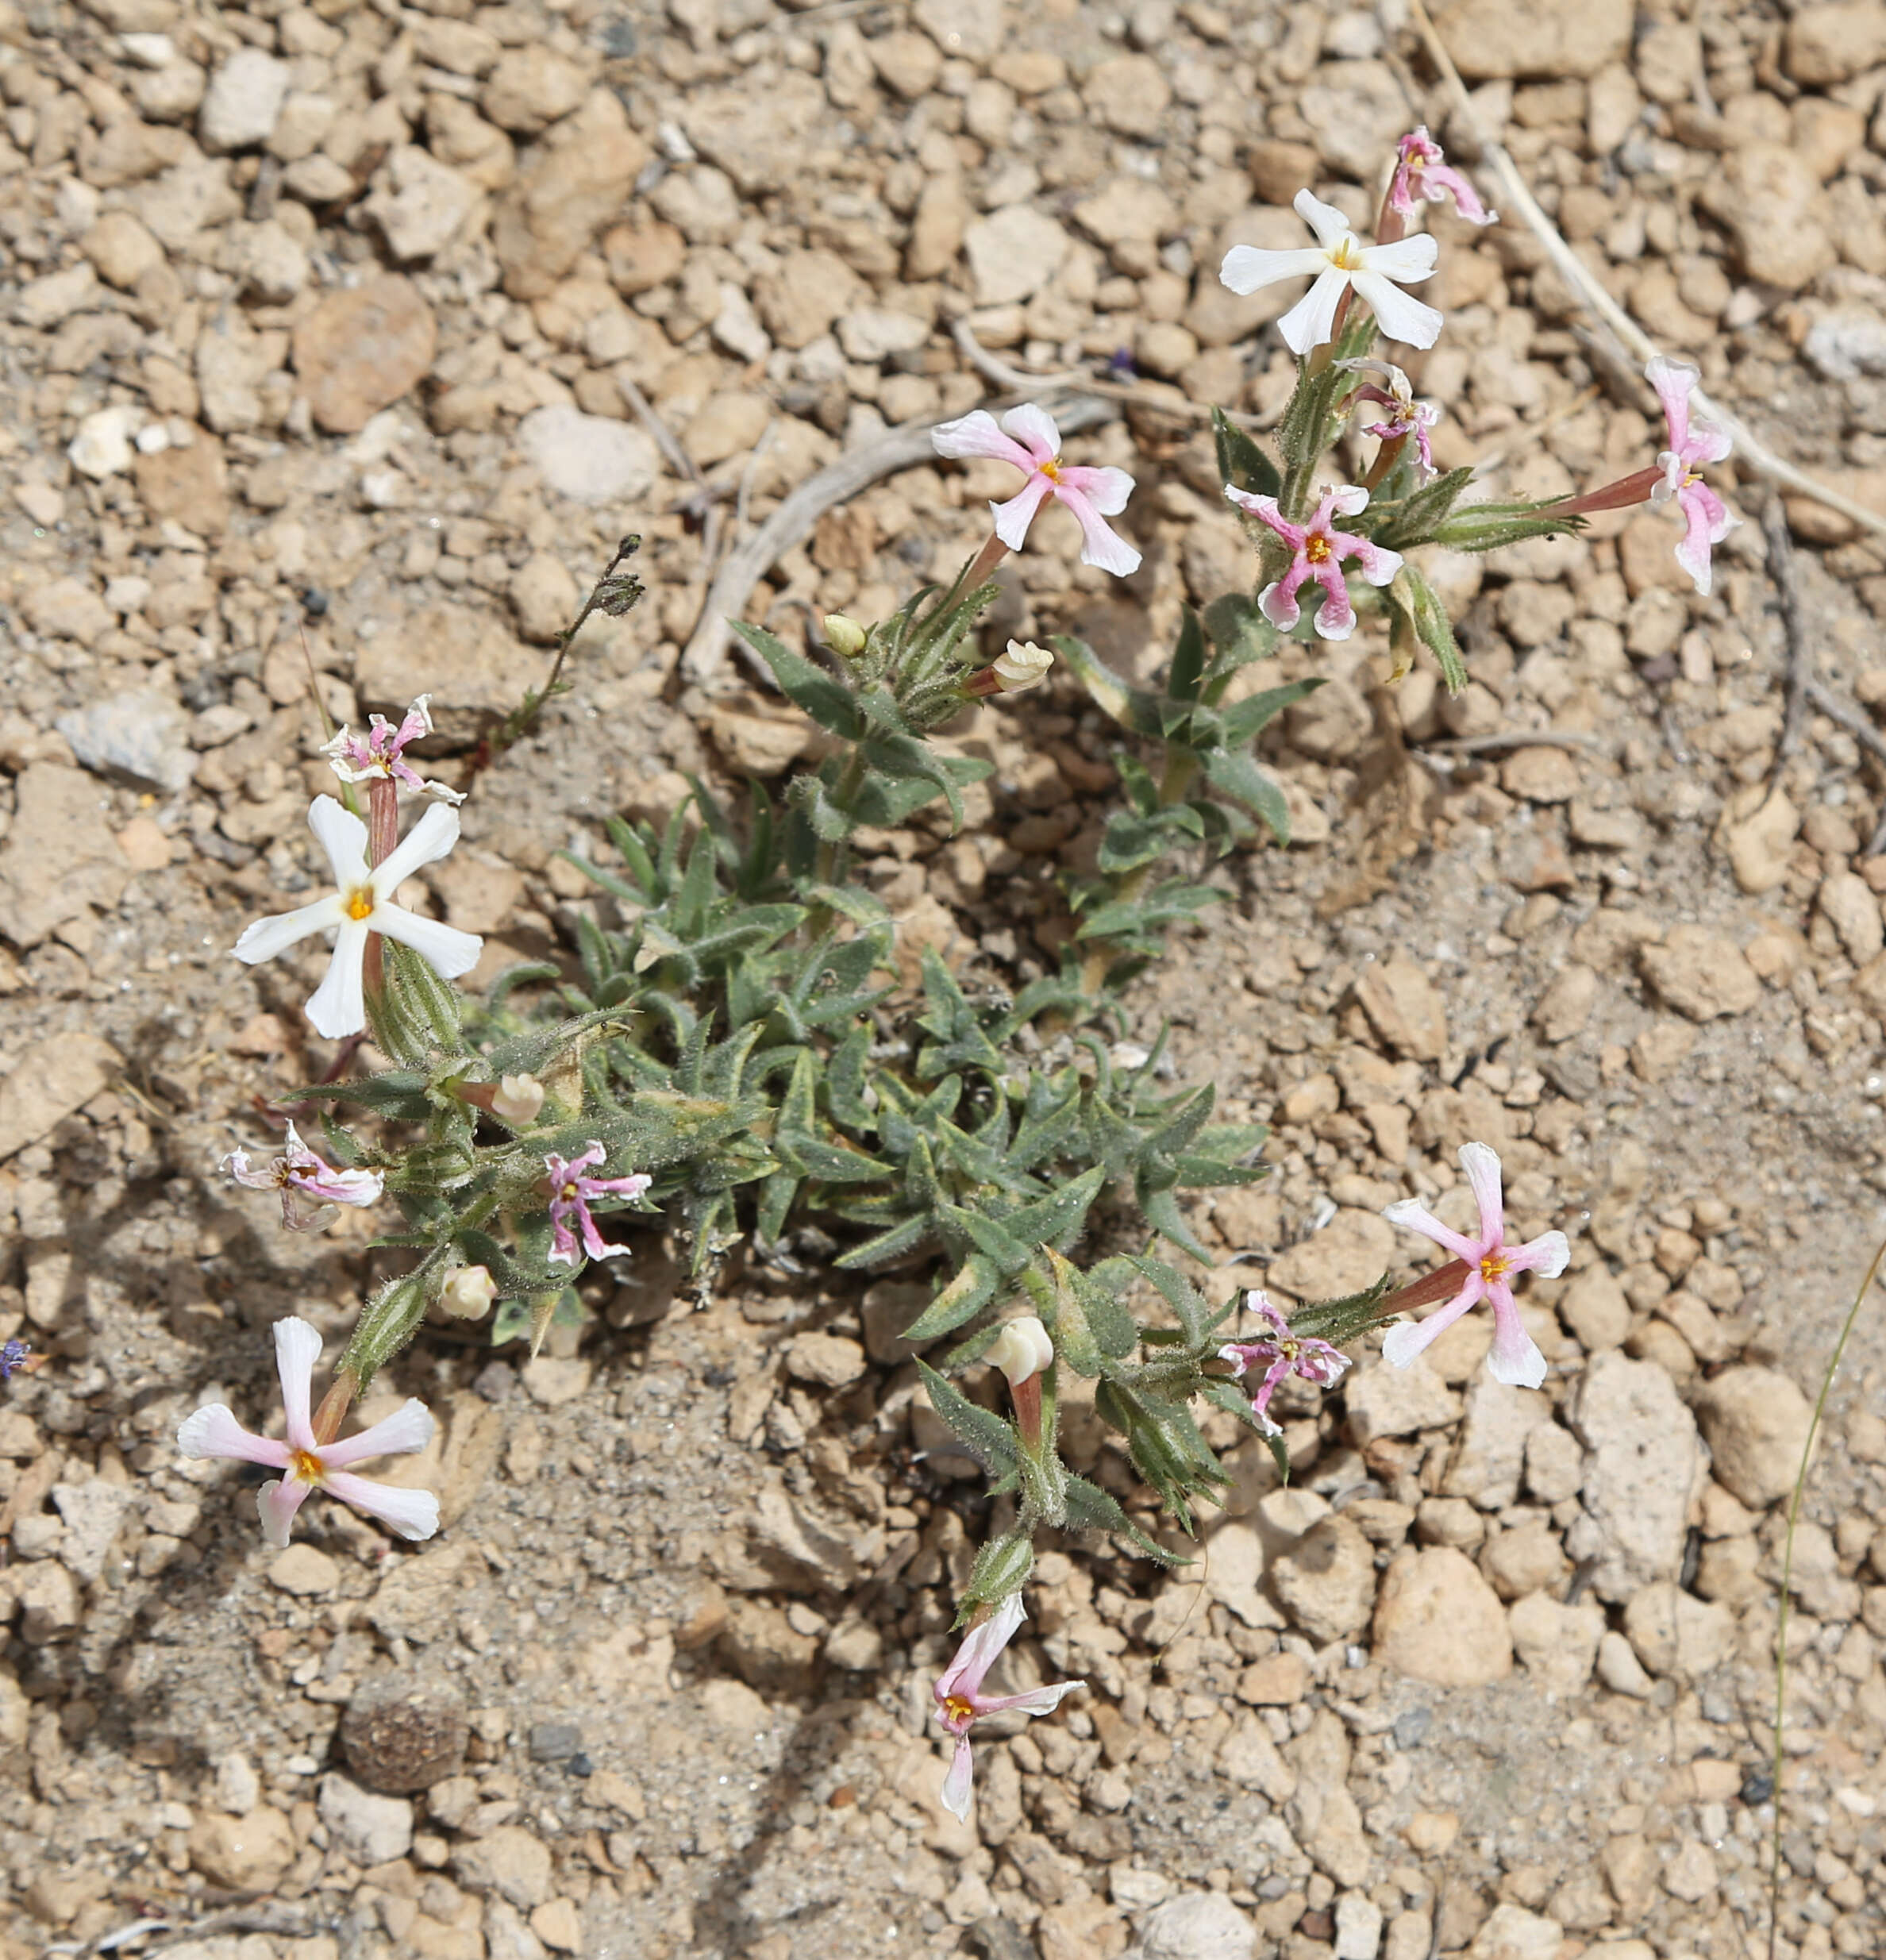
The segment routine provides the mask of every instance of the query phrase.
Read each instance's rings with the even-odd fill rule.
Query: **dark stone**
[[[580,1749],[580,1731],[574,1723],[537,1723],[530,1728],[528,1746],[531,1759],[541,1762],[563,1762],[574,1757]]]
[[[463,1700],[449,1684],[415,1669],[404,1669],[364,1682],[348,1701],[339,1735],[348,1767],[356,1781],[367,1787],[392,1794],[422,1790],[458,1772],[464,1762],[469,1729]]]

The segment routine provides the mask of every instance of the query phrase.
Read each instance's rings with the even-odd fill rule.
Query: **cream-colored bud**
[[[841,614],[824,615],[822,624],[827,644],[843,658],[854,659],[863,652],[868,642],[868,630],[855,619]]]
[[[992,663],[992,669],[1001,681],[1003,692],[1015,692],[1026,690],[1045,680],[1055,660],[1053,652],[1033,642],[1022,642],[1010,639],[1005,653]]]
[[[481,1265],[458,1268],[445,1280],[440,1297],[440,1306],[449,1316],[471,1320],[481,1319],[491,1308],[496,1297],[496,1288],[488,1270]]]
[[[545,1092],[543,1084],[528,1072],[502,1076],[491,1105],[493,1113],[504,1121],[516,1126],[533,1122],[543,1107]]]
[[[1012,1389],[1052,1364],[1055,1355],[1051,1339],[1041,1319],[1031,1315],[1009,1321],[983,1357],[983,1361],[1002,1369]]]

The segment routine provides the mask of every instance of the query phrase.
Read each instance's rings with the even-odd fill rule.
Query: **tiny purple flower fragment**
[[[949,1667],[934,1684],[935,1717],[956,1740],[955,1751],[941,1790],[943,1805],[960,1819],[968,1819],[972,1789],[973,1763],[969,1731],[978,1718],[1010,1709],[1033,1715],[1052,1712],[1066,1694],[1085,1685],[1084,1681],[1072,1680],[1004,1696],[985,1696],[980,1691],[985,1677],[1026,1617],[1018,1592],[1004,1600],[991,1616],[969,1630]]]
[[[1245,1341],[1227,1343],[1218,1350],[1219,1358],[1232,1363],[1239,1378],[1262,1368],[1264,1373],[1252,1396],[1252,1412],[1261,1431],[1267,1435],[1281,1434],[1281,1428],[1269,1415],[1268,1405],[1282,1381],[1292,1374],[1320,1388],[1332,1385],[1350,1364],[1349,1358],[1326,1340],[1292,1334],[1287,1320],[1262,1291],[1252,1291],[1246,1295],[1246,1307],[1269,1321],[1274,1331]]]
[[[321,750],[341,781],[352,784],[377,778],[390,779],[410,791],[455,804],[464,801],[464,795],[436,780],[423,779],[402,757],[406,747],[431,733],[433,726],[429,712],[429,695],[418,696],[397,727],[377,713],[371,715],[367,735],[354,735],[344,725]]]
[[[550,1213],[554,1232],[551,1261],[575,1265],[582,1253],[592,1259],[601,1259],[624,1250],[602,1238],[588,1206],[591,1199],[609,1196],[636,1199],[649,1188],[652,1180],[641,1173],[620,1178],[596,1178],[583,1174],[591,1167],[602,1164],[608,1152],[601,1142],[591,1139],[583,1153],[568,1161],[554,1153],[547,1153],[545,1161],[551,1193]]]
[[[292,1122],[288,1123],[284,1152],[259,1166],[252,1167],[248,1153],[238,1149],[221,1159],[220,1168],[237,1183],[252,1189],[279,1189],[281,1194],[284,1226],[292,1231],[323,1230],[333,1219],[337,1206],[366,1207],[379,1200],[385,1180],[379,1172],[339,1169],[329,1165],[303,1142]]]
[[[33,1352],[27,1342],[12,1338],[0,1346],[0,1380],[10,1380],[13,1373],[26,1365]]]

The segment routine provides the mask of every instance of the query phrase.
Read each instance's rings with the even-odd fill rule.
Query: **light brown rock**
[[[1862,877],[1849,870],[1831,873],[1821,884],[1816,900],[1819,909],[1833,926],[1849,959],[1857,968],[1878,957],[1886,942],[1879,899]]]
[[[1642,1588],[1626,1604],[1623,1631],[1639,1661],[1652,1675],[1695,1679],[1711,1671],[1727,1657],[1735,1641],[1735,1618],[1729,1605],[1720,1602],[1704,1602],[1668,1580]]]
[[[1102,62],[1089,71],[1082,88],[1086,106],[1101,124],[1120,135],[1145,137],[1157,134],[1171,98],[1171,89],[1157,62],[1145,54],[1124,54]]]
[[[1513,1650],[1507,1615],[1494,1591],[1468,1559],[1452,1547],[1435,1546],[1397,1554],[1384,1576],[1373,1621],[1374,1658],[1397,1673],[1440,1686],[1474,1686],[1505,1678],[1512,1672]]]
[[[963,240],[979,306],[1000,306],[1027,299],[1052,282],[1066,258],[1070,242],[1064,230],[1053,218],[1029,204],[1008,206],[967,227]]]
[[[587,83],[583,69],[568,58],[540,44],[506,50],[495,63],[479,104],[486,118],[498,127],[520,135],[535,135],[579,106],[587,94]]]
[[[1622,1288],[1608,1268],[1599,1262],[1572,1277],[1557,1309],[1561,1320],[1589,1354],[1621,1346],[1630,1332],[1632,1311]]]
[[[815,1332],[799,1335],[787,1345],[785,1353],[786,1369],[794,1377],[830,1388],[845,1386],[861,1377],[867,1365],[864,1350],[858,1342],[846,1337]]]
[[[603,225],[620,216],[636,177],[650,158],[648,146],[629,126],[625,114],[612,93],[592,90],[579,110],[556,124],[502,198],[494,214],[491,236],[507,292],[522,300],[541,297],[564,275]]]
[[[502,1825],[483,1837],[456,1847],[451,1866],[461,1883],[475,1892],[497,1893],[521,1911],[533,1911],[553,1896],[551,1856],[546,1846],[529,1831],[516,1825]]]
[[[0,934],[23,950],[36,946],[63,924],[116,906],[131,876],[110,826],[99,784],[85,772],[47,761],[30,764],[16,780],[13,822],[0,847]],[[112,1053],[99,1043],[83,1051],[90,1057]],[[10,1080],[0,1092],[3,1098],[14,1086]]]
[[[1377,1214],[1356,1207],[1344,1207],[1326,1226],[1272,1262],[1266,1274],[1268,1282],[1300,1300],[1333,1300],[1359,1292],[1379,1279],[1395,1255],[1395,1230]]]
[[[1565,1932],[1561,1923],[1508,1901],[1497,1905],[1476,1934],[1467,1951],[1467,1960],[1557,1960]]]
[[[1754,141],[1735,144],[1723,156],[1720,172],[1706,180],[1699,192],[1699,202],[1731,233],[1742,271],[1750,278],[1792,293],[1807,285],[1835,262],[1838,253],[1829,229],[1831,206],[1811,162],[1786,142]]]
[[[1739,948],[1734,941],[1712,934],[1700,925],[1684,924],[1674,927],[1661,945],[1644,945],[1638,956],[1645,977],[1666,1003],[1696,1022],[1738,1015],[1750,1010],[1761,998],[1761,982]]]
[[[1438,1061],[1445,1051],[1447,1033],[1445,1008],[1440,995],[1422,968],[1407,956],[1398,953],[1366,969],[1356,983],[1356,996],[1380,1038],[1395,1053],[1416,1061]]]
[[[1592,1588],[1603,1600],[1624,1600],[1645,1584],[1676,1575],[1684,1554],[1692,1495],[1702,1473],[1702,1458],[1694,1419],[1669,1374],[1653,1361],[1634,1361],[1614,1350],[1596,1355],[1588,1362],[1568,1407],[1571,1427],[1588,1451],[1582,1494],[1586,1512],[1568,1531],[1567,1550],[1576,1561],[1592,1560]]]
[[[1454,0],[1454,4],[1434,10],[1435,26],[1462,74],[1469,79],[1587,78],[1629,56],[1635,11],[1630,0],[1545,0],[1518,9],[1507,0]]]
[[[159,522],[170,518],[199,537],[214,542],[227,529],[231,508],[224,447],[216,435],[199,429],[188,445],[173,445],[152,454],[138,453],[133,463],[133,481],[148,516]]]
[[[1535,1592],[1515,1600],[1509,1612],[1509,1622],[1516,1656],[1534,1680],[1550,1694],[1568,1696],[1577,1693],[1589,1680],[1606,1625],[1603,1609],[1590,1601],[1569,1606],[1549,1592]]]
[[[548,551],[536,552],[512,573],[507,594],[522,637],[536,644],[553,644],[575,616],[581,599],[575,580],[560,558]]]
[[[1447,1426],[1459,1419],[1462,1401],[1422,1357],[1409,1366],[1400,1369],[1375,1358],[1353,1369],[1343,1380],[1343,1399],[1352,1437],[1362,1447],[1380,1438],[1411,1435],[1421,1430]]]
[[[1272,1591],[1294,1620],[1318,1646],[1358,1632],[1367,1625],[1375,1600],[1376,1579],[1372,1547],[1359,1528],[1338,1512],[1319,1521],[1273,1561],[1270,1570]]]
[[[1809,87],[1822,87],[1847,80],[1886,61],[1886,6],[1878,0],[1834,0],[1832,4],[1808,5],[1796,13],[1788,26],[1784,47],[1784,64],[1792,79]]]
[[[535,659],[491,610],[442,603],[387,626],[363,645],[356,658],[355,685],[364,707],[391,714],[401,711],[415,692],[430,691],[435,726],[454,740],[473,738],[492,717],[507,712],[519,697],[519,675],[531,672]]]
[[[1791,1378],[1773,1369],[1746,1366],[1732,1368],[1705,1384],[1695,1399],[1697,1416],[1712,1454],[1715,1477],[1744,1504],[1759,1510],[1783,1498],[1793,1487],[1811,1423],[1811,1405]]]
[[[189,1851],[192,1866],[213,1882],[236,1892],[252,1895],[271,1890],[294,1859],[296,1847],[291,1827],[282,1813],[264,1804],[240,1817],[212,1812],[200,1814],[189,1834]]]
[[[334,1558],[310,1543],[297,1540],[279,1554],[271,1563],[267,1575],[271,1582],[282,1590],[297,1597],[320,1597],[333,1592],[340,1583],[341,1569]]]
[[[1515,750],[1501,768],[1501,784],[1507,793],[1536,804],[1549,805],[1568,803],[1580,791],[1580,779],[1576,761],[1564,749],[1549,745],[1534,745]]]
[[[1545,1041],[1556,1045],[1572,1038],[1583,1030],[1596,1003],[1599,983],[1595,970],[1581,962],[1573,961],[1563,967],[1534,1007],[1531,1018]]]
[[[315,422],[329,433],[354,433],[375,414],[407,394],[431,368],[438,335],[433,311],[413,283],[401,275],[381,275],[327,296],[294,330],[291,356]]]

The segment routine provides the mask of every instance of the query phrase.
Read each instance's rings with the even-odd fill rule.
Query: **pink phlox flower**
[[[1352,392],[1350,403],[1368,402],[1386,407],[1390,412],[1386,422],[1363,426],[1363,433],[1373,437],[1384,445],[1412,436],[1417,449],[1416,482],[1423,485],[1437,475],[1428,432],[1439,420],[1440,410],[1434,403],[1414,399],[1407,374],[1392,364],[1369,359],[1357,359],[1338,364],[1349,371],[1380,373],[1384,382],[1364,381]]]
[[[230,1459],[260,1464],[286,1473],[256,1492],[258,1507],[267,1542],[279,1549],[287,1546],[294,1514],[310,1492],[319,1488],[383,1521],[402,1536],[414,1542],[430,1538],[439,1527],[439,1500],[431,1492],[383,1484],[352,1474],[349,1465],[375,1457],[419,1452],[433,1435],[434,1422],[424,1403],[411,1399],[391,1416],[351,1437],[320,1445],[314,1437],[310,1411],[312,1373],[321,1353],[322,1337],[310,1323],[293,1317],[275,1323],[274,1334],[285,1417],[285,1436],[278,1441],[245,1430],[225,1404],[201,1407],[183,1421],[177,1432],[177,1446],[184,1457]]]
[[[1083,1680],[1071,1680],[1009,1696],[984,1696],[981,1692],[983,1680],[1026,1617],[1018,1593],[1005,1599],[991,1617],[968,1631],[949,1667],[933,1685],[936,1719],[956,1740],[952,1762],[942,1787],[942,1802],[960,1819],[967,1819],[972,1789],[973,1764],[969,1731],[977,1718],[1014,1709],[1030,1715],[1051,1712],[1067,1694],[1085,1685]]]
[[[1419,202],[1440,203],[1451,195],[1461,218],[1481,226],[1495,222],[1499,214],[1487,208],[1468,178],[1444,161],[1445,153],[1423,125],[1403,137],[1398,144],[1396,164],[1387,199],[1388,207],[1405,219],[1412,218]]]
[[[1027,479],[1014,497],[990,506],[996,537],[1011,551],[1020,551],[1033,517],[1050,495],[1072,512],[1083,534],[1081,561],[1123,577],[1137,570],[1142,556],[1103,521],[1124,510],[1134,486],[1134,478],[1118,468],[1068,465],[1062,461],[1057,425],[1043,409],[1026,402],[1005,413],[999,426],[987,410],[978,410],[933,429],[931,437],[937,453],[949,458],[987,457],[1009,463],[1023,472]]]
[[[332,1167],[303,1142],[292,1122],[288,1123],[284,1152],[262,1165],[252,1168],[247,1152],[238,1149],[222,1158],[220,1168],[241,1185],[256,1189],[279,1189],[282,1198],[284,1224],[290,1230],[318,1230],[331,1222],[337,1206],[365,1207],[379,1201],[383,1189],[383,1175],[378,1172]]]
[[[447,856],[457,841],[460,826],[455,810],[434,804],[379,864],[368,867],[367,825],[325,795],[313,799],[309,823],[329,861],[337,888],[327,896],[288,912],[255,921],[244,930],[233,949],[235,957],[251,965],[274,957],[318,932],[337,931],[328,972],[304,1011],[322,1036],[338,1040],[365,1029],[364,964],[368,935],[375,932],[412,947],[443,979],[459,978],[478,963],[483,939],[391,903],[391,897],[402,883],[426,864]]]
[[[1478,1237],[1453,1231],[1412,1199],[1388,1206],[1382,1215],[1392,1223],[1413,1229],[1434,1241],[1468,1268],[1460,1293],[1423,1321],[1393,1325],[1384,1339],[1383,1357],[1395,1367],[1405,1368],[1438,1337],[1483,1299],[1491,1303],[1495,1327],[1488,1365],[1495,1379],[1508,1385],[1538,1388],[1545,1379],[1547,1365],[1541,1351],[1524,1329],[1511,1289],[1511,1276],[1527,1270],[1552,1278],[1563,1272],[1569,1257],[1566,1234],[1553,1230],[1521,1246],[1506,1243],[1500,1162],[1496,1153],[1482,1142],[1468,1142],[1458,1154],[1476,1200],[1480,1220]]]
[[[602,1238],[589,1208],[590,1199],[606,1196],[638,1197],[649,1188],[652,1180],[645,1173],[610,1179],[587,1176],[586,1169],[604,1162],[607,1153],[602,1143],[592,1139],[577,1159],[566,1161],[554,1153],[546,1153],[545,1161],[551,1191],[550,1213],[554,1234],[551,1260],[574,1265],[579,1262],[579,1235],[582,1252],[592,1259],[602,1259],[624,1250]]]
[[[1218,1349],[1218,1357],[1232,1363],[1239,1378],[1261,1367],[1265,1371],[1252,1397],[1252,1411],[1261,1431],[1270,1436],[1282,1433],[1268,1413],[1268,1404],[1278,1386],[1291,1373],[1321,1388],[1333,1384],[1349,1365],[1349,1358],[1325,1339],[1292,1334],[1287,1320],[1262,1291],[1251,1291],[1246,1296],[1246,1307],[1270,1321],[1274,1331],[1249,1340],[1228,1343]]]
[[[1226,485],[1226,499],[1257,517],[1292,549],[1292,561],[1281,578],[1264,588],[1259,596],[1260,610],[1280,631],[1291,631],[1301,615],[1296,594],[1307,580],[1320,584],[1325,595],[1314,619],[1317,633],[1326,640],[1345,640],[1353,631],[1356,617],[1341,565],[1345,560],[1356,560],[1366,582],[1376,587],[1387,586],[1403,563],[1400,553],[1378,546],[1364,537],[1334,528],[1334,514],[1355,515],[1368,506],[1369,492],[1360,487],[1344,485],[1326,489],[1315,511],[1302,526],[1285,519],[1275,499]]]
[[[371,714],[369,730],[364,737],[354,735],[344,724],[321,751],[342,782],[355,783],[375,778],[390,778],[411,791],[456,804],[464,801],[464,794],[436,780],[424,779],[402,758],[405,748],[432,732],[433,725],[429,713],[429,695],[417,697],[397,727],[378,714]]]
[[[1661,504],[1674,497],[1685,522],[1685,536],[1674,553],[1680,566],[1692,577],[1699,594],[1707,595],[1712,583],[1711,552],[1741,521],[1730,514],[1719,496],[1696,474],[1696,465],[1722,461],[1732,451],[1732,438],[1726,431],[1692,422],[1690,396],[1700,375],[1692,364],[1658,355],[1647,364],[1645,372],[1658,396],[1665,415],[1670,446],[1658,455],[1664,479],[1651,492],[1651,503]]]
[[[1384,336],[1421,348],[1433,345],[1443,323],[1443,314],[1399,290],[1399,286],[1425,281],[1436,269],[1438,247],[1433,237],[1425,234],[1364,246],[1341,212],[1305,190],[1298,194],[1293,206],[1318,236],[1316,247],[1280,251],[1237,245],[1228,251],[1221,265],[1220,283],[1241,296],[1283,279],[1309,275],[1315,281],[1307,295],[1276,322],[1286,345],[1299,356],[1332,339],[1339,304],[1349,288],[1371,309]]]

